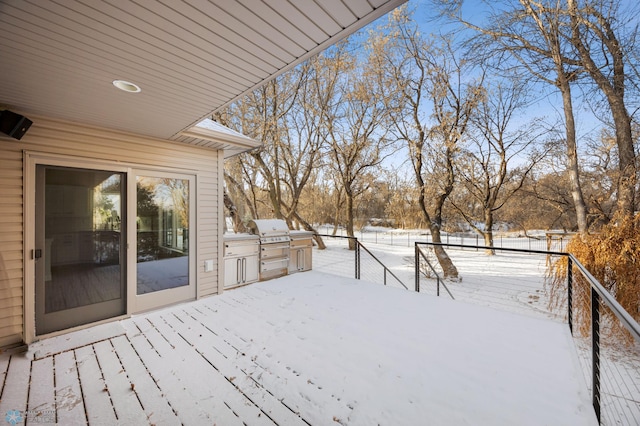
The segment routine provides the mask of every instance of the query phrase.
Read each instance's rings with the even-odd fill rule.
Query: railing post
[[[417,242],[415,242],[414,245],[414,255],[415,259],[414,262],[415,284],[415,290],[416,292],[420,292],[420,288],[419,261],[419,247]]]
[[[573,271],[572,273],[573,267],[573,262],[571,257],[567,256],[567,294],[568,308],[567,306],[568,312],[568,322],[571,334],[573,335],[572,303]]]
[[[357,238],[354,238],[355,242],[355,277],[356,279],[360,279],[360,246],[358,241]]]
[[[601,421],[600,392],[600,346],[599,339],[600,329],[599,296],[593,286],[591,289],[591,305],[592,347],[592,402],[599,424]]]

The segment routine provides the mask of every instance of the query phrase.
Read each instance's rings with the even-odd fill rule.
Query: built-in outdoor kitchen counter
[[[228,289],[258,281],[262,281],[297,272],[312,270],[312,241],[313,233],[308,231],[289,231],[285,221],[277,219],[251,220],[248,225],[249,233],[231,234],[224,234],[224,288]]]
[[[312,240],[313,236],[313,232],[309,231],[290,231],[290,256],[288,273],[291,274],[297,272],[312,270],[312,250],[313,244]]]

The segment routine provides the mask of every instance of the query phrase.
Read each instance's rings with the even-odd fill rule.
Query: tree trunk
[[[448,255],[443,246],[439,245],[434,245],[434,252],[443,271],[444,277],[442,278],[449,279],[453,279],[455,280],[459,278],[458,271],[451,259]],[[430,222],[430,230],[432,237],[432,243],[441,243],[440,226],[434,223]]]
[[[561,92],[563,101],[563,109],[565,118],[566,136],[566,149],[568,160],[567,168],[569,174],[571,189],[571,193],[576,213],[576,219],[579,233],[584,234],[588,231],[587,214],[587,209],[581,186],[578,158],[575,122],[572,103],[570,84],[564,72],[559,71],[558,86]]]
[[[226,207],[233,222],[234,232],[238,233],[239,232],[247,232],[247,230],[238,214],[237,209],[234,203],[229,196],[225,188],[223,196],[224,206]]]
[[[339,220],[341,203],[342,193],[342,189],[339,189],[336,193],[335,208],[334,212],[333,225],[334,225],[332,233],[333,236],[336,236],[337,234],[339,224]]]
[[[318,231],[310,224],[305,220],[296,212],[294,212],[294,216],[299,223],[303,226],[305,230],[310,231],[314,233],[314,239],[318,245],[318,249],[322,250],[326,249],[326,246],[322,238],[318,235]]]
[[[354,205],[353,194],[349,192],[351,191],[345,190],[345,194],[347,203],[347,218],[346,229],[348,237],[354,237],[349,239],[349,250],[355,250],[356,245],[354,240],[355,236],[354,229],[354,216],[353,207]]]
[[[491,247],[491,249],[487,249],[486,252],[487,255],[495,255],[495,250],[493,249],[494,245],[494,237],[492,229],[493,227],[493,211],[489,208],[485,209],[484,230],[482,233],[484,241],[485,247]]]
[[[611,107],[616,128],[616,136],[619,158],[619,170],[620,174],[618,182],[618,196],[617,209],[624,217],[633,217],[635,211],[636,183],[637,178],[636,167],[636,161],[631,128],[631,120],[622,101],[612,102]]]
[[[253,202],[246,193],[242,185],[238,182],[230,175],[225,171],[224,176],[225,182],[229,183],[236,189],[236,193],[241,196],[245,206],[248,208],[252,218],[257,219],[257,208],[255,204],[256,199],[254,194],[253,198]]]

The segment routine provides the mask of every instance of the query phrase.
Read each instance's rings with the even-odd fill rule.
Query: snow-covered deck
[[[597,424],[567,325],[311,271],[244,287],[216,296],[33,343],[25,354],[0,354],[0,416],[11,415],[29,423],[165,425],[237,424],[394,425]]]

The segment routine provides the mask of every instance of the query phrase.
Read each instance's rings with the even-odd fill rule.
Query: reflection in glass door
[[[125,210],[125,174],[117,172],[38,165],[36,171],[36,249],[33,256],[36,260],[36,334],[40,335],[124,314],[126,310],[124,223],[121,213]]]
[[[188,287],[190,283],[189,231],[190,227],[190,179],[144,176],[136,176],[136,195],[137,199],[136,220],[137,247],[136,270],[137,296],[168,290]]]

